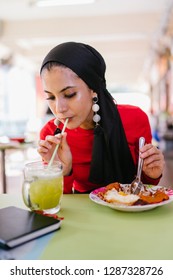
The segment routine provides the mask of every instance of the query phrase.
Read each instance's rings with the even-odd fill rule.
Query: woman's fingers
[[[50,135],[46,136],[45,141],[46,139],[46,143],[47,141],[50,145],[52,143],[53,144],[57,144],[55,145],[59,144],[60,140],[61,140],[62,136],[61,134],[56,134],[58,135],[52,136]]]
[[[143,170],[147,175],[153,178],[157,178],[158,177],[162,174],[164,167],[165,163],[163,153],[156,147],[151,144],[146,144],[145,146],[141,148],[140,153],[141,158],[143,158],[144,159]]]

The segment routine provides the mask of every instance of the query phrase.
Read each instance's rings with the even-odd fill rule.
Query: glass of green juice
[[[60,209],[62,196],[63,196],[63,182],[62,165],[59,161],[53,162],[51,166],[41,161],[31,162],[26,164],[24,168],[24,180],[23,184],[22,191],[23,198],[25,205],[33,211],[37,210],[38,211],[42,211],[46,214],[53,214],[57,213]]]

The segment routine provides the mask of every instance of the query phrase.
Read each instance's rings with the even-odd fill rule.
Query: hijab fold
[[[71,42],[67,42],[59,45],[52,49],[47,55],[43,61],[40,72],[50,63],[58,63],[64,65],[69,68],[79,76],[89,87],[97,93],[98,97],[98,102],[100,109],[98,113],[101,117],[101,121],[94,129],[94,140],[92,152],[92,159],[90,169],[89,181],[98,184],[106,185],[113,182],[127,183],[131,182],[134,178],[136,171],[132,156],[129,148],[124,130],[118,110],[113,98],[106,87],[105,73],[106,69],[105,61],[99,52],[92,47],[83,43]]]

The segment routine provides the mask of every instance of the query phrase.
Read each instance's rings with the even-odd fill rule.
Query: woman
[[[101,186],[104,186],[112,182],[129,183],[135,178],[137,168],[139,136],[144,136],[146,141],[145,145],[141,150],[141,156],[144,160],[142,175],[142,182],[157,185],[162,174],[164,165],[164,158],[162,153],[155,147],[151,143],[151,131],[147,115],[138,107],[126,105],[117,105],[108,91],[106,87],[105,74],[106,66],[103,57],[92,47],[83,43],[69,42],[59,45],[52,49],[47,55],[43,61],[40,72],[44,91],[47,97],[48,105],[56,118],[50,121],[43,127],[41,131],[38,151],[44,161],[49,162],[56,144],[60,144],[55,160],[59,159],[62,163],[63,167],[64,181],[64,193],[72,193],[72,191],[82,193],[86,193]],[[68,123],[64,134],[59,134],[67,117]]]

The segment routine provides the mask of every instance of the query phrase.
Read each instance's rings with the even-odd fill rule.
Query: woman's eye
[[[76,95],[76,92],[69,94],[64,94],[64,98],[68,98],[69,99]],[[55,96],[50,96],[45,99],[47,100],[55,100]]]
[[[51,97],[47,97],[46,100],[54,100],[56,98],[53,96],[49,96]]]
[[[64,98],[69,98],[69,99],[76,95],[76,92],[69,94],[65,94],[64,96],[66,97]]]

